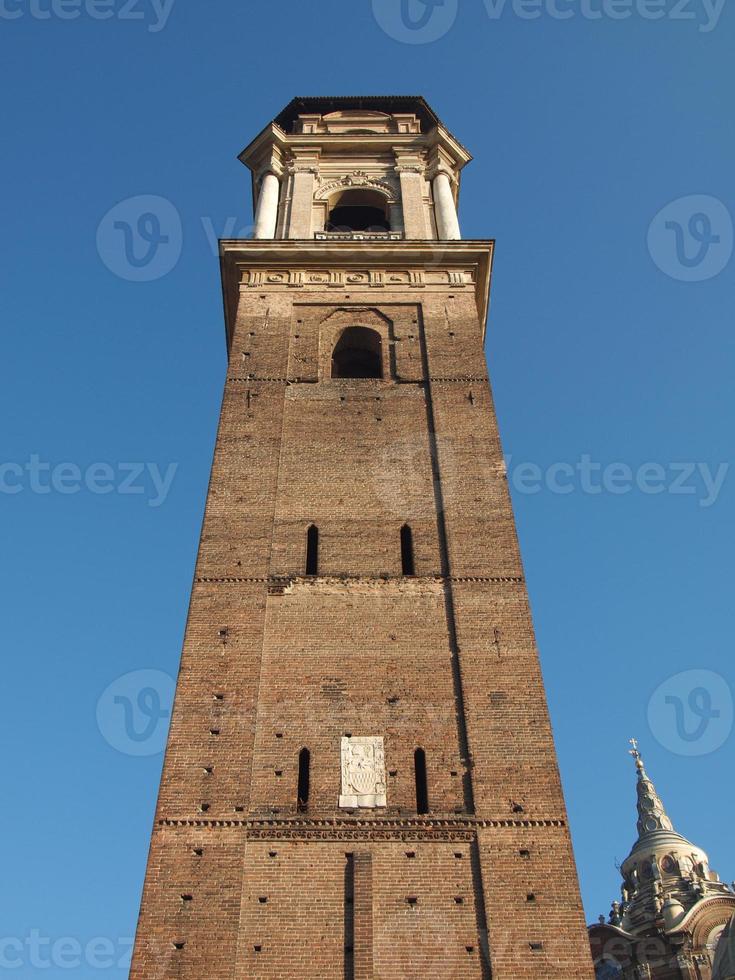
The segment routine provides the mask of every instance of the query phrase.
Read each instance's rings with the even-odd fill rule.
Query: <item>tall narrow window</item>
[[[306,571],[306,576],[314,576],[318,574],[319,531],[315,525],[311,525],[308,529],[307,534]]]
[[[413,576],[415,572],[412,531],[409,525],[404,525],[401,529],[400,535],[401,543],[401,550],[402,572],[403,576]]]
[[[355,877],[355,862],[353,853],[346,853],[346,859],[344,881],[344,980],[355,980],[354,946],[355,936],[355,911],[354,907]]]
[[[429,812],[429,803],[427,778],[426,757],[425,752],[422,748],[418,748],[415,752],[414,757],[417,813],[421,814],[425,814]]]
[[[299,769],[297,795],[297,809],[302,812],[306,811],[308,807],[310,783],[310,754],[308,748],[302,748],[299,754]]]

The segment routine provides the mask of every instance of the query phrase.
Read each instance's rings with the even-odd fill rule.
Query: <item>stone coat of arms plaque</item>
[[[342,790],[339,800],[339,806],[345,808],[372,807],[386,807],[386,787],[383,736],[371,736],[369,737],[342,737],[341,744]]]

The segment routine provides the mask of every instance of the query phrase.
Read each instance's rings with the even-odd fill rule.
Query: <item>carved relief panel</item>
[[[343,737],[341,741],[341,759],[342,789],[338,806],[345,808],[354,808],[358,807],[371,808],[386,806],[386,787],[383,736]]]

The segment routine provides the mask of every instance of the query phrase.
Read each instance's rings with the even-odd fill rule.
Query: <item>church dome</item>
[[[727,934],[719,939],[735,909],[735,894],[710,867],[707,852],[677,832],[646,770],[636,740],[631,739],[637,774],[638,837],[620,869],[624,880],[621,889],[622,901],[614,901],[607,923],[604,916],[589,930],[593,959],[602,969],[612,941],[620,941],[620,954],[614,953],[628,977],[638,966],[643,972],[634,975],[659,976],[658,972],[644,972],[655,965],[660,966],[664,955],[679,964],[681,954],[688,961],[706,965],[704,976],[717,980],[735,980],[735,919],[728,927]],[[710,975],[709,966],[717,956],[718,970]]]
[[[623,877],[622,903],[615,914],[624,929],[637,933],[654,927],[675,932],[702,900],[731,894],[710,868],[708,855],[704,850],[677,832],[646,770],[635,740],[631,739],[637,772],[637,787],[638,837],[620,869]]]
[[[704,851],[673,830],[665,830],[661,829],[643,834],[637,840],[621,868],[623,875],[627,878],[635,871],[640,881],[669,875],[679,877],[687,877],[693,872],[702,877],[707,877],[709,873],[709,859]]]

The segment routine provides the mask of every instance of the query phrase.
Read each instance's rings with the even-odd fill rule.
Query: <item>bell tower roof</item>
[[[293,132],[293,126],[301,116],[323,116],[338,112],[346,113],[353,112],[358,113],[363,112],[382,113],[389,116],[415,115],[420,124],[420,132],[427,133],[443,123],[422,96],[415,96],[379,95],[380,96],[325,96],[296,97],[275,117],[274,122],[287,133]]]

